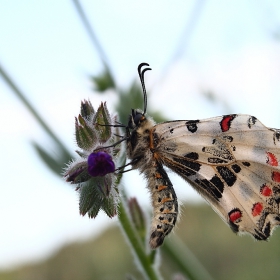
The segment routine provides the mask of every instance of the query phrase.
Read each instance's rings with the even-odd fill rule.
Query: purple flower
[[[113,161],[112,162],[112,157],[108,153],[101,151],[100,152],[92,153],[89,155],[88,160],[88,173],[92,176],[94,177],[99,176],[104,176],[109,173],[113,173],[115,170],[115,165]]]

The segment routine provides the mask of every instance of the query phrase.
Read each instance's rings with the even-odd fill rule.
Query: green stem
[[[84,11],[81,4],[80,4],[79,0],[73,0],[73,2],[80,18],[91,40],[91,41],[99,54],[100,57],[106,70],[107,70],[109,74],[113,79],[112,70],[111,72],[108,60],[109,61],[106,54],[98,40],[97,36],[96,36],[94,31],[88,20]]]
[[[129,241],[131,246],[133,249],[138,260],[142,267],[141,271],[145,271],[145,276],[150,280],[156,280],[161,279],[161,277],[158,272],[152,264],[150,256],[145,251],[145,249],[137,234],[131,221],[124,205],[125,201],[121,201],[119,205],[119,220],[122,228]]]
[[[207,280],[214,280],[211,276],[196,258],[187,246],[173,233],[173,236],[166,239],[162,249],[163,249],[164,254],[168,255],[169,258],[179,267],[181,272],[191,280],[196,280],[200,279]]]

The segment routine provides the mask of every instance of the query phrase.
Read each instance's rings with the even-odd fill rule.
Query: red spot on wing
[[[280,172],[274,171],[272,173],[272,180],[276,182],[280,182]]]
[[[262,203],[258,202],[259,203],[255,203],[253,206],[252,211],[252,215],[255,216],[260,215],[263,209],[263,207]]]
[[[236,209],[237,210],[234,210],[229,213],[229,217],[230,221],[234,223],[235,222],[239,222],[241,217],[242,217],[242,214],[240,210]]]
[[[266,163],[272,166],[278,166],[278,161],[276,157],[273,153],[267,152],[267,159]]]
[[[272,194],[272,189],[265,184],[261,187],[260,192],[263,196],[271,196]]]
[[[225,116],[224,116],[220,123],[221,128],[222,132],[225,132],[229,130],[231,125],[232,120],[237,116],[235,115],[227,115]]]

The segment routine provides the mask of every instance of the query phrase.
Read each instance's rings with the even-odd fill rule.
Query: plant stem
[[[134,228],[132,222],[129,217],[125,206],[124,205],[125,201],[121,201],[119,205],[119,220],[122,228],[125,234],[128,239],[133,250],[138,260],[138,263],[140,263],[142,267],[141,271],[145,271],[145,278],[149,279],[150,280],[156,280],[161,279],[161,277],[158,272],[152,264],[150,256],[145,251],[145,249],[142,243],[138,237],[138,235]]]
[[[83,9],[81,4],[80,4],[79,0],[73,0],[74,5],[81,20],[90,38],[100,57],[106,70],[108,71],[109,75],[113,78],[112,72],[110,67],[109,64],[107,56],[100,43],[89,21],[86,16],[86,14]]]
[[[174,235],[166,239],[162,249],[165,254],[177,265],[180,267],[181,272],[191,280],[196,280],[200,279],[207,280],[213,280],[213,279],[206,269],[202,266],[190,250],[178,237]]]

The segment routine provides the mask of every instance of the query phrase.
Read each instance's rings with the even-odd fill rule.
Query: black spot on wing
[[[199,156],[198,153],[192,152],[189,153],[184,155],[184,157],[185,157],[192,160],[198,160]]]
[[[251,128],[254,124],[255,126],[255,124],[257,120],[257,118],[253,116],[250,116],[248,120],[248,127]]]
[[[221,197],[224,190],[224,184],[216,174],[211,178],[210,182],[214,185],[216,190],[218,190],[221,195]]]
[[[239,231],[239,225],[236,224],[230,221],[229,220],[229,225],[231,229],[234,233],[238,233]]]
[[[227,142],[232,142],[233,141],[233,137],[231,136],[226,135],[222,136],[222,139]]]
[[[280,130],[278,129],[272,129],[274,132],[273,139],[275,146],[276,144],[276,139],[279,143],[280,139]]]
[[[209,157],[208,160],[209,163],[218,164],[226,163],[228,162],[219,158]]]
[[[236,181],[236,179],[237,179],[235,174],[227,167],[223,166],[217,166],[216,168],[218,172],[227,184],[229,187],[233,186]]]
[[[278,215],[274,218],[276,220],[274,221],[280,222],[280,216]]]
[[[279,186],[275,186],[274,185],[273,190],[274,195],[280,195],[280,187]]]
[[[200,121],[198,120],[192,120],[188,121],[185,123],[188,130],[192,133],[196,132],[197,130],[197,123]]]
[[[188,159],[173,157],[173,160],[181,164],[185,167],[186,167],[185,171],[191,175],[197,174],[195,173],[200,170],[201,164],[197,162],[186,160]]]
[[[235,164],[234,163],[231,167],[234,171],[235,173],[239,173],[241,171],[241,167],[239,165]]]
[[[242,162],[243,165],[247,167],[249,167],[251,164],[248,162]]]
[[[268,234],[268,236],[261,231],[257,229],[254,229],[255,233],[255,234],[252,235],[256,238],[255,239],[262,241],[265,240],[268,240],[266,239],[270,236]]]
[[[271,223],[269,222],[268,221],[264,229],[264,234],[269,237],[271,233]]]
[[[209,181],[205,179],[200,180],[198,179],[195,180],[195,182],[199,185],[205,190],[209,193],[209,195],[218,201],[222,196],[223,190],[224,192],[224,184],[217,175],[214,175]]]

